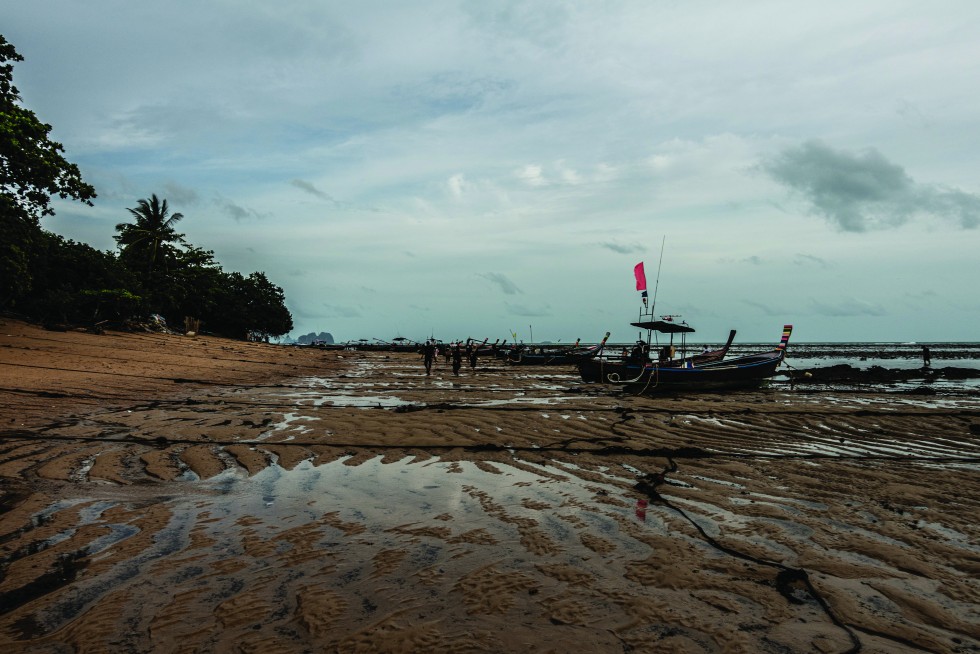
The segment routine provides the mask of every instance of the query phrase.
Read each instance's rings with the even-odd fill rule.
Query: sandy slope
[[[636,398],[581,384],[566,370],[511,368],[487,360],[455,379],[441,363],[429,378],[414,355],[337,353],[177,336],[47,332],[9,321],[0,327],[0,479],[4,493],[0,518],[0,637],[25,651],[437,651],[849,651],[980,651],[980,478],[977,465],[980,406],[974,398],[923,401],[877,394],[822,395],[770,390],[683,398]]]

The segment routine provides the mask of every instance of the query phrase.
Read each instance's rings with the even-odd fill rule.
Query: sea
[[[774,382],[778,383],[811,384],[807,381],[822,375],[835,380],[812,383],[844,390],[850,388],[906,393],[975,394],[980,398],[980,343],[952,342],[920,343],[856,342],[844,343],[795,343],[790,341],[782,373]],[[733,344],[729,358],[766,349],[766,344]],[[923,347],[928,347],[931,362],[925,367]],[[812,372],[809,378],[799,373]]]

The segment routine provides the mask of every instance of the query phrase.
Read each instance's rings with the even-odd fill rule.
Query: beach
[[[427,377],[419,355],[294,347],[157,333],[50,331],[6,318],[0,325],[0,640],[23,652],[503,652],[980,652],[980,403],[974,393],[949,397],[877,392],[806,392],[783,385],[748,391],[657,397],[634,396],[580,381],[573,368],[519,367],[485,357],[456,377],[443,357]]]

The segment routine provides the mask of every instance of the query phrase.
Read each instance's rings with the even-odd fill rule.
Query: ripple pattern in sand
[[[977,406],[962,398],[956,406],[770,391],[674,398],[629,397],[581,384],[568,371],[530,371],[488,362],[456,379],[441,366],[427,379],[413,356],[378,355],[355,358],[342,377],[299,379],[287,386],[124,410],[98,411],[44,429],[52,443],[10,440],[0,443],[0,473],[31,481],[30,493],[8,482],[9,507],[3,517],[0,633],[7,640],[37,648],[67,646],[83,651],[115,638],[120,647],[148,651],[162,641],[222,651],[314,649],[344,651],[518,651],[543,642],[558,650],[630,651],[846,651],[850,639],[804,588],[781,593],[774,569],[753,559],[806,570],[822,598],[859,638],[865,651],[964,650],[980,647],[975,577],[978,548]],[[677,466],[651,496],[635,488],[637,481],[667,468],[670,452]],[[712,546],[702,534],[747,557],[739,558]]]

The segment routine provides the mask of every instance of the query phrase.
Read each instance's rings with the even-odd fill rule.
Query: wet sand
[[[635,652],[980,652],[980,404],[975,397],[920,398],[880,393],[803,393],[784,388],[685,397],[635,398],[581,382],[569,370],[509,366],[485,359],[456,379],[442,360],[429,378],[415,355],[324,351],[155,334],[49,332],[8,320],[0,330],[0,640],[26,652],[562,651]]]

